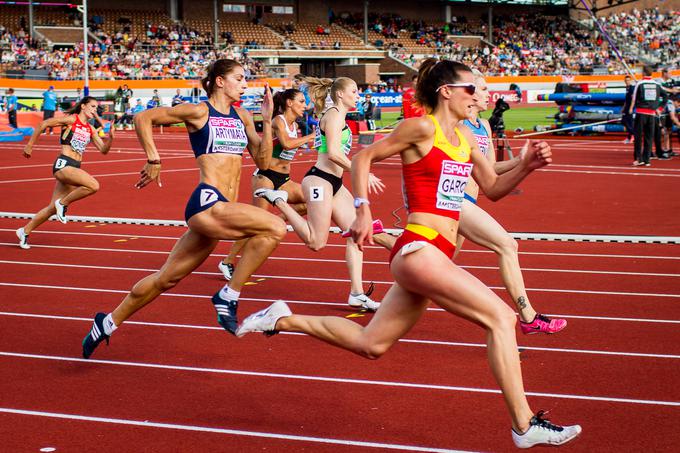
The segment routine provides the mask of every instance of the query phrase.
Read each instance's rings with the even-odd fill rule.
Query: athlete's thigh
[[[194,270],[209,256],[219,242],[217,239],[210,238],[197,232],[188,229],[176,243],[166,261],[159,271],[161,275],[170,279],[180,279],[191,273]]]
[[[383,298],[379,309],[364,330],[364,334],[371,344],[392,344],[405,335],[417,322],[425,311],[431,301],[425,297],[408,291],[395,282]]]
[[[285,190],[288,194],[288,204],[295,204],[304,203],[305,199],[303,193],[301,184],[300,184],[290,179],[280,187],[281,190]]]
[[[229,239],[238,240],[258,235],[271,233],[285,227],[283,220],[269,212],[252,205],[236,202],[218,202],[210,208],[193,216],[189,220],[189,226],[197,232],[215,239]]]
[[[95,179],[87,172],[79,168],[78,168],[68,166],[55,173],[55,178],[65,184],[69,184],[75,186],[85,186],[92,187],[97,184]]]
[[[302,189],[307,207],[307,217],[310,228],[316,235],[323,237],[328,237],[333,207],[333,194],[332,185],[327,181],[316,176],[306,176],[302,182]]]
[[[349,229],[356,217],[352,195],[346,187],[342,186],[335,196],[333,206],[333,213],[332,217],[334,222],[344,231]]]
[[[63,198],[77,187],[69,184],[65,184],[57,179],[55,185],[52,196],[51,201],[52,202],[56,201],[55,200]]]
[[[460,220],[458,233],[466,238],[479,245],[489,248],[502,243],[507,238],[508,234],[504,228],[490,215],[480,207],[470,202],[464,202]]]
[[[466,271],[457,266],[442,253],[433,246],[428,245],[421,249],[405,256],[397,254],[391,263],[391,270],[395,279],[404,289],[428,298],[444,309],[481,325],[490,325],[493,319],[497,319],[499,311],[510,310],[504,302],[479,280]]]

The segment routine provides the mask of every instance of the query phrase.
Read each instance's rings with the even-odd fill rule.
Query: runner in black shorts
[[[69,115],[57,118],[51,118],[42,122],[34,132],[24,149],[23,153],[26,158],[30,158],[32,154],[32,148],[40,134],[48,128],[60,126],[61,130],[60,142],[62,146],[61,153],[56,159],[53,165],[52,172],[56,180],[56,184],[49,205],[41,210],[23,227],[16,231],[20,248],[29,249],[28,235],[51,216],[56,214],[58,221],[66,223],[66,209],[71,203],[96,193],[99,189],[99,184],[97,180],[85,171],[80,168],[83,154],[91,140],[102,154],[107,154],[114,138],[113,128],[104,142],[88,123],[91,118],[97,118],[96,112],[98,103],[94,97],[84,97],[69,111]]]
[[[267,169],[256,169],[252,179],[252,185],[253,191],[263,188],[287,191],[288,199],[294,209],[303,216],[306,212],[304,198],[300,184],[290,179],[290,165],[297,153],[298,147],[314,139],[314,133],[300,137],[296,120],[304,115],[305,109],[305,98],[302,92],[296,89],[289,89],[275,93],[274,98],[274,117],[272,121],[273,142],[272,147],[272,159]],[[244,245],[246,241],[238,241],[232,247],[229,254],[218,266],[226,279],[231,280],[233,274],[236,257]],[[263,198],[253,197],[253,204],[266,210],[269,204]]]

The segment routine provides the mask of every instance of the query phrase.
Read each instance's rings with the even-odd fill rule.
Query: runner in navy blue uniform
[[[136,187],[141,188],[155,180],[161,186],[160,175],[161,161],[153,139],[152,125],[185,123],[200,172],[200,182],[191,195],[185,210],[185,218],[189,228],[175,245],[165,263],[159,271],[140,280],[112,313],[97,313],[91,330],[83,339],[83,357],[88,358],[103,340],[108,340],[113,331],[137,311],[174,286],[199,266],[212,252],[221,239],[250,239],[242,250],[242,257],[231,281],[212,297],[219,324],[232,334],[236,330],[238,300],[242,286],[251,275],[266,259],[280,242],[286,233],[286,226],[283,220],[264,210],[251,205],[236,202],[242,165],[242,153],[247,147],[258,168],[268,168],[272,154],[272,98],[270,89],[266,86],[262,105],[263,133],[261,139],[256,132],[253,120],[247,110],[232,106],[241,98],[247,87],[244,68],[235,60],[223,59],[211,64],[202,84],[208,95],[208,101],[198,104],[184,104],[147,110],[135,116],[136,131],[148,158]]]

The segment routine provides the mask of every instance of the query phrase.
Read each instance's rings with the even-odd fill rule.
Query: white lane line
[[[551,288],[525,288],[529,292],[548,292],[561,293],[584,294],[613,295],[626,296],[647,297],[680,298],[680,294],[650,293],[615,291],[583,290]],[[258,274],[253,274],[250,278],[261,278],[277,280],[312,281],[321,282],[350,283],[350,279],[344,278],[314,277],[306,276],[279,275]],[[159,269],[145,268],[131,268],[81,265],[66,265],[50,263],[30,263],[31,265],[81,268],[94,269],[100,269],[124,271],[139,272],[155,272]],[[377,285],[392,285],[394,281],[387,281],[373,280],[372,282]],[[198,275],[221,275],[220,273],[214,272],[195,271],[194,273]],[[493,290],[504,290],[507,288],[500,286],[487,286]]]
[[[631,167],[619,166],[609,166],[587,165],[565,164],[551,164],[549,168],[560,167],[572,168],[587,169],[606,169],[638,171],[652,171],[655,170],[651,168],[647,169],[635,168]],[[680,172],[680,169],[675,169],[663,168],[662,171],[673,172]]]
[[[602,275],[611,275],[668,277],[680,277],[680,274],[668,273],[623,272],[571,269],[535,268],[522,268],[523,272],[567,273]],[[0,264],[44,266],[75,268],[115,270],[126,271],[134,271],[155,272],[159,269],[91,265],[67,263],[56,263],[8,260],[0,260]],[[268,260],[273,260],[335,264],[346,265],[346,260],[336,259],[300,258],[278,257],[269,257]],[[462,265],[458,266],[463,269],[482,270],[491,270],[496,271],[500,268],[496,266],[483,266]],[[388,266],[387,261],[364,261],[364,264],[379,265]],[[223,275],[219,272],[213,272],[195,271],[191,273],[202,275]],[[287,276],[278,276],[273,278],[287,278]],[[259,277],[257,274],[252,277]]]
[[[0,184],[8,184],[29,182],[50,181],[55,179],[51,177],[49,178],[36,178],[12,180],[0,180]],[[92,174],[92,176],[96,178],[116,176],[128,176],[132,175],[139,176],[139,170],[134,172],[126,172],[102,174]],[[198,168],[194,166],[193,167],[182,169],[166,169],[162,170],[162,173],[167,173],[182,172],[193,171],[198,172]],[[256,164],[247,164],[243,163],[242,168],[256,167]],[[314,160],[308,160],[304,161],[298,161],[295,163],[304,163],[317,162]]]
[[[519,255],[553,256],[611,258],[634,259],[650,259],[673,260],[680,260],[680,256],[640,255],[605,254],[583,253],[555,252],[535,252],[519,251]],[[105,237],[117,237],[126,238],[133,237],[145,239],[156,239],[177,241],[181,236],[163,236],[132,234],[95,233],[91,232],[56,231],[39,230],[31,233],[33,235],[49,234],[62,235],[96,236]],[[460,253],[495,253],[489,250],[463,249]],[[293,246],[306,246],[303,242],[281,242],[280,245]],[[327,244],[326,247],[346,247],[346,244]],[[0,228],[1,231],[14,233],[16,229],[8,228]],[[369,249],[385,249],[380,246],[368,246]],[[16,243],[0,243],[0,245],[16,245]],[[46,248],[50,245],[35,245],[35,247],[41,247]],[[229,240],[222,240],[221,242],[229,243],[234,242]],[[214,256],[223,256],[225,255],[214,254]],[[579,246],[582,243],[574,243]],[[665,244],[653,244],[656,245],[667,245]]]
[[[536,170],[538,172],[556,172],[567,173],[590,174],[620,175],[633,176],[643,176],[666,177],[680,177],[680,174],[652,173],[645,173],[622,171],[598,171],[576,170],[553,169],[547,168],[544,168]],[[660,171],[665,171],[665,169],[656,169]]]
[[[59,356],[19,353],[0,351],[0,356],[18,358],[108,365],[193,372],[259,377],[279,379],[368,385],[375,386],[460,392],[494,394],[501,394],[500,389],[455,386],[416,383],[393,381],[386,381],[306,375],[259,372],[255,371],[173,365],[160,364],[156,363],[87,359]],[[526,392],[527,396],[607,402],[680,407],[680,402],[670,401],[597,396],[535,392]]]
[[[394,444],[345,439],[339,439],[265,432],[250,431],[226,428],[218,428],[203,426],[156,422],[145,420],[137,420],[90,416],[75,414],[70,414],[0,407],[0,412],[3,413],[62,419],[131,426],[211,433],[240,436],[296,441],[315,443],[341,445],[356,447],[373,448],[407,451],[416,451],[440,453],[465,453],[464,451],[429,447]]]
[[[565,353],[600,355],[627,357],[657,358],[664,359],[680,359],[680,355],[668,354],[642,353],[619,351],[585,350],[581,349],[553,348],[537,347],[518,345],[519,349],[524,350]],[[133,325],[149,327],[176,328],[183,329],[206,330],[223,331],[223,327],[218,327],[199,325],[168,323],[135,321],[126,321],[125,325]],[[53,315],[43,315],[30,313],[0,312],[0,316],[54,320],[73,321],[80,321],[90,324],[93,318]],[[421,345],[433,345],[455,347],[463,347],[486,348],[486,344],[432,340],[401,338],[398,342]],[[312,338],[302,333],[280,332],[281,335],[303,336],[307,338]],[[666,322],[680,324],[680,321],[644,320],[645,321],[651,321]],[[434,311],[432,308],[427,311]]]
[[[90,161],[85,162],[86,166],[89,166],[95,164],[106,164],[128,162],[143,162],[146,160],[142,157],[135,159],[124,159],[112,160]],[[18,166],[14,166],[0,167],[0,170],[13,169],[38,168],[52,167],[52,163],[47,163],[43,164],[28,165]],[[164,157],[164,160],[179,159],[183,159],[189,157],[194,157],[193,156],[176,156]]]
[[[0,282],[0,286],[45,289],[57,289],[67,291],[73,291],[96,292],[118,294],[127,294],[130,290],[119,290],[95,288],[48,285]],[[595,316],[562,315],[558,314],[546,313],[546,315],[554,317],[561,317],[573,319],[603,320],[612,321],[661,323],[680,324],[680,320],[671,320],[640,318],[609,317]],[[307,305],[315,305],[337,307],[348,307],[345,303],[317,301],[306,301],[287,299],[286,302],[290,304]],[[189,294],[177,293],[163,293],[158,297],[179,297],[208,299],[212,296],[206,295]],[[240,301],[248,301],[272,303],[278,299],[251,298],[241,297]],[[427,311],[447,313],[442,308],[430,307]]]

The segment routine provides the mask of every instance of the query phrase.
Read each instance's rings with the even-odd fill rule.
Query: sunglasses
[[[467,94],[472,95],[476,92],[476,86],[475,84],[467,83],[454,83],[452,84],[444,84],[437,88],[436,92],[439,92],[442,88],[447,87],[459,87],[464,88]]]

